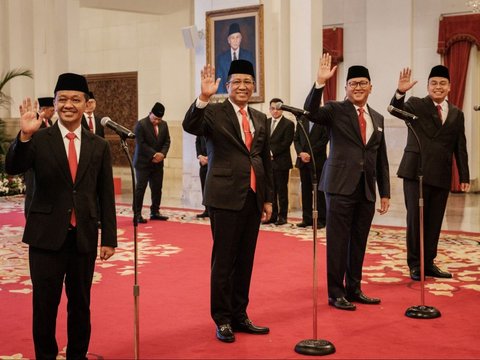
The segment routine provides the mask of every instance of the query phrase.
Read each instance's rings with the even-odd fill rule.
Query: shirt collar
[[[64,126],[60,120],[58,120],[58,123],[62,138],[65,138],[66,136],[70,131]],[[78,139],[81,139],[81,126],[79,126],[73,131]]]

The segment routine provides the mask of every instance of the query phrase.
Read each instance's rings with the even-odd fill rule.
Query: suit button
[[[69,213],[69,215],[72,211],[72,209],[68,209],[67,213]]]
[[[75,190],[73,190],[73,194],[76,194],[78,192]]]

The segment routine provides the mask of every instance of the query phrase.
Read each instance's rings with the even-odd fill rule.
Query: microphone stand
[[[133,287],[134,305],[134,358],[137,360],[139,359],[139,302],[140,288],[138,284],[138,257],[137,234],[138,220],[135,215],[136,203],[137,201],[135,193],[135,180],[133,164],[129,151],[129,149],[126,140],[128,136],[117,131],[116,132],[120,137],[122,147],[127,157],[129,164],[131,172],[132,181],[133,197],[132,204],[133,208],[134,244],[134,283]]]
[[[425,275],[424,252],[424,215],[423,182],[422,159],[422,153],[421,142],[410,121],[404,118],[399,118],[404,120],[407,126],[414,136],[417,142],[419,149],[419,166],[418,170],[419,186],[419,219],[420,225],[419,229],[420,237],[420,280],[421,305],[412,306],[407,309],[404,315],[411,318],[424,319],[433,319],[441,316],[440,311],[434,307],[425,305]]]
[[[295,351],[300,354],[309,355],[327,355],[335,352],[335,348],[333,344],[327,340],[318,339],[317,334],[317,330],[318,314],[317,316],[318,290],[317,263],[317,220],[318,216],[317,203],[317,192],[318,194],[317,184],[316,167],[315,160],[309,136],[301,121],[301,117],[296,116],[297,122],[297,126],[300,126],[302,132],[305,136],[311,156],[311,161],[312,165],[311,169],[312,181],[312,192],[313,196],[312,207],[313,248],[313,339],[308,339],[300,341],[295,347]]]

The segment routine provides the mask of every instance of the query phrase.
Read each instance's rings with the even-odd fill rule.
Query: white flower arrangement
[[[10,176],[4,173],[0,173],[0,196],[9,196],[13,195],[22,194],[25,192],[25,187],[22,176]]]

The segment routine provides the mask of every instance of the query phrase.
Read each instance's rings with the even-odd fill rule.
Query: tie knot
[[[76,135],[74,133],[70,132],[71,133],[67,133],[66,137],[70,140],[72,140],[76,138]]]
[[[442,111],[442,106],[438,104],[437,106],[436,106],[439,111]]]
[[[358,111],[360,114],[360,115],[364,113],[364,111],[365,111],[363,107],[359,107],[358,110]]]
[[[243,115],[245,116],[246,114],[246,110],[244,108],[240,108],[239,112]]]

